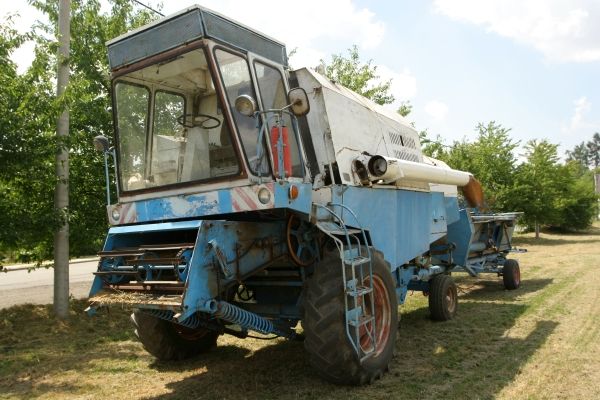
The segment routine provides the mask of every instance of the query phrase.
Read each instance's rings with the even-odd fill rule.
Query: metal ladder
[[[346,205],[338,203],[329,203],[325,205],[315,203],[317,219],[316,227],[333,239],[340,254],[344,292],[346,334],[361,363],[376,353],[376,330],[373,291],[373,279],[371,255],[371,250],[367,240],[366,234],[354,212]],[[350,229],[343,217],[344,212],[352,217],[354,223],[349,225],[358,227]],[[368,336],[370,345],[366,347],[361,344],[361,333]],[[365,286],[365,279],[368,275],[368,282]],[[364,310],[368,303],[370,310]],[[364,248],[361,244],[361,237]],[[340,212],[336,213],[337,208]]]

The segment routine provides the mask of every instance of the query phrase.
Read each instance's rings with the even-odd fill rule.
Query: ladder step
[[[346,234],[350,235],[362,233],[361,229],[350,228],[346,228],[334,222],[330,221],[322,221],[317,223],[317,225],[320,229],[329,233],[333,235],[346,235]]]
[[[357,257],[353,257],[345,258],[344,261],[345,264],[351,266],[356,266],[364,264],[370,262],[370,258],[363,256],[355,256]]]
[[[358,317],[358,320],[354,319],[352,319],[348,320],[348,324],[352,326],[359,327],[365,325],[374,321],[374,317],[372,316],[362,316]]]
[[[354,297],[363,296],[372,292],[374,290],[370,287],[363,286],[359,286],[354,289],[350,289],[346,290],[347,294]]]

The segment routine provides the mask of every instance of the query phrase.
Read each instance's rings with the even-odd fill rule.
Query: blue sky
[[[428,129],[432,137],[439,135],[447,142],[464,138],[474,138],[476,123],[493,120],[512,129],[512,136],[523,143],[530,139],[545,139],[561,144],[561,153],[600,131],[600,23],[600,2],[595,0],[442,0],[424,1],[308,0],[286,3],[275,0],[244,2],[232,0],[206,0],[201,4],[238,20],[286,43],[289,49],[298,47],[297,55],[291,60],[293,67],[316,66],[321,58],[328,60],[331,53],[345,53],[353,44],[357,44],[362,58],[373,60],[383,77],[393,79],[393,93],[398,100],[410,100],[414,109],[409,118],[420,129]],[[0,3],[0,16],[17,9],[21,16],[20,26],[25,30],[38,17],[24,0]],[[169,14],[193,4],[187,0],[164,1],[163,13]],[[32,51],[25,49],[13,56],[22,65],[26,65]],[[155,8],[158,1],[147,0]]]

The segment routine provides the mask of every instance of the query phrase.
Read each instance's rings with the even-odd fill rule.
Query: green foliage
[[[582,175],[578,177],[577,165],[567,164],[564,168],[567,175],[567,185],[559,203],[561,216],[560,223],[556,226],[562,230],[581,230],[589,228],[598,215],[598,197],[594,190],[593,174],[588,170]]]
[[[510,130],[492,121],[485,125],[481,123],[477,125],[478,137],[474,143],[464,140],[460,142],[455,142],[449,150],[445,151],[440,144],[430,148],[430,152],[436,152],[435,156],[445,162],[453,168],[470,172],[482,183],[486,197],[488,205],[492,210],[501,211],[510,211],[511,205],[511,190],[513,183],[516,161],[513,151],[520,144],[512,140],[509,135]]]
[[[112,138],[111,90],[105,43],[110,39],[149,21],[154,17],[148,11],[136,11],[128,0],[111,0],[111,13],[100,13],[100,0],[71,0],[71,23],[70,82],[64,97],[56,100],[54,84],[56,67],[57,43],[54,39],[58,15],[58,1],[34,1],[30,3],[46,14],[50,22],[46,25],[39,23],[33,33],[26,37],[20,36],[8,25],[1,26],[0,34],[0,127],[0,222],[4,228],[0,231],[0,252],[14,256],[26,254],[33,259],[50,258],[52,251],[53,232],[58,218],[68,218],[70,222],[71,255],[92,254],[99,249],[106,231],[103,157],[92,147],[92,138],[100,133]],[[70,205],[68,215],[62,216],[56,214],[53,207],[54,173],[54,157],[58,146],[68,146],[70,154]],[[35,58],[31,67],[20,76],[9,56],[26,38],[36,41]],[[65,103],[70,107],[70,136],[66,143],[57,143],[55,137],[57,113]]]
[[[589,152],[585,142],[581,142],[580,144],[575,146],[572,151],[566,151],[567,161],[574,161],[587,168],[590,164],[589,159]]]
[[[321,62],[326,76],[333,81],[363,96],[368,98],[381,105],[394,103],[395,98],[390,92],[391,80],[383,82],[378,82],[380,77],[377,74],[377,66],[373,65],[371,59],[364,64],[360,59],[358,48],[355,44],[352,48],[348,49],[348,57],[338,54],[332,55],[331,63],[327,64],[322,59]]]
[[[519,211],[524,211],[522,222],[531,227],[538,225],[553,225],[560,224],[561,220],[560,203],[566,187],[566,176],[565,172],[558,163],[557,144],[552,144],[545,140],[539,142],[532,140],[525,146],[527,162],[520,165],[516,172],[514,187],[512,191],[513,198],[512,204]]]
[[[413,107],[413,106],[409,100],[405,101],[402,101],[400,106],[397,111],[397,113],[404,117],[408,116],[412,111]]]
[[[596,168],[600,167],[600,133],[596,132],[590,141],[586,142],[582,142],[574,147],[574,149],[566,152],[567,160],[570,161],[575,161],[587,168]]]
[[[593,136],[592,140],[587,142],[586,145],[588,152],[589,156],[589,160],[590,166],[596,168],[600,167],[600,133],[596,132]]]

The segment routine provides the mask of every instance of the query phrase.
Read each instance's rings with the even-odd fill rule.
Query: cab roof
[[[280,42],[242,24],[213,11],[200,6],[194,5],[174,14],[165,17],[127,33],[107,42],[110,69],[114,71],[128,65],[203,38],[209,38],[243,51],[257,54],[279,64],[287,66],[287,55],[285,45]]]

